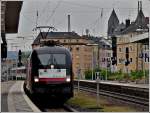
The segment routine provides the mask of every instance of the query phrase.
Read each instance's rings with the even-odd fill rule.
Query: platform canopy
[[[22,5],[23,2],[21,1],[4,1],[6,2],[5,17],[5,33],[17,33],[18,31],[19,20],[20,14],[21,9]]]

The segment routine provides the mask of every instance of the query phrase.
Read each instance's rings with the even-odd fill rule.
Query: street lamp
[[[94,69],[94,65],[93,63],[94,57],[94,49],[92,49],[92,79],[93,81],[94,71],[93,73]],[[88,44],[90,43],[86,44],[88,46],[98,46],[98,44]]]

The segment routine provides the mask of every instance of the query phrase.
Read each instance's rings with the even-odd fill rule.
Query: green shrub
[[[144,77],[144,72],[141,70],[137,71],[131,71],[131,78],[130,76],[131,80],[143,79],[142,78]]]
[[[137,79],[141,79],[144,75],[144,72],[140,70],[141,71],[137,71]]]
[[[133,81],[137,79],[137,72],[135,71],[131,71],[130,75],[131,73],[131,78],[130,76],[131,80],[133,80]]]
[[[89,70],[85,71],[84,75],[85,73],[85,79],[89,79],[88,80],[92,79],[92,70]]]
[[[108,80],[123,80],[124,79],[124,75],[122,71],[120,69],[119,71],[111,73],[112,72],[108,71]]]
[[[149,78],[149,70],[146,70],[145,72],[146,78]]]
[[[83,73],[85,74],[85,79],[92,80],[92,70],[87,70]],[[99,68],[95,68],[93,71],[93,78],[95,81],[96,77],[95,79],[96,75],[95,77],[95,72],[100,72],[101,74],[101,70]]]

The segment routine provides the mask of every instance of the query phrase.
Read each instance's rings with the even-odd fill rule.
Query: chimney
[[[130,26],[130,19],[126,19],[126,28]]]
[[[89,29],[87,29],[85,30],[87,37],[89,34]]]
[[[142,10],[142,1],[140,1],[140,10]]]
[[[70,21],[70,15],[68,15],[68,32],[71,32]]]

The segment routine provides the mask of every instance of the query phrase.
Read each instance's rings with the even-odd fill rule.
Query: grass
[[[68,104],[80,106],[82,108],[92,109],[96,108],[97,108],[97,105],[96,96],[93,95],[93,94],[82,92],[80,90],[79,94],[76,90],[74,93],[74,98],[72,98],[66,102],[68,103]],[[138,110],[130,106],[124,104],[120,105],[122,104],[117,104],[114,102],[110,101],[110,100],[100,96],[99,104],[99,108],[100,108],[102,109],[98,109],[98,110],[98,111],[105,112],[134,112]],[[96,112],[97,110],[97,109],[95,109]]]

